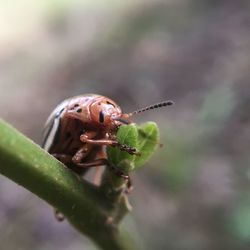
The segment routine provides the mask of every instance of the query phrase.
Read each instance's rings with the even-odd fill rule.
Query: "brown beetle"
[[[92,94],[84,95],[73,97],[64,101],[56,107],[49,117],[46,123],[43,136],[43,148],[78,174],[83,174],[89,168],[103,165],[107,165],[107,158],[105,150],[105,146],[111,146],[116,147],[131,154],[136,154],[138,153],[135,148],[120,144],[116,141],[115,136],[118,127],[123,124],[128,124],[131,122],[127,119],[135,114],[151,109],[174,104],[172,101],[165,101],[127,114],[123,114],[120,107],[115,102],[108,98],[100,95]],[[124,178],[128,179],[129,178],[118,170],[114,173]]]
[[[69,167],[74,169],[78,172],[79,167],[86,168],[104,165],[108,162],[107,161],[103,146],[113,146],[118,148],[131,154],[137,154],[136,149],[118,143],[115,139],[115,134],[119,125],[131,123],[127,119],[131,116],[137,113],[143,112],[143,111],[173,104],[172,100],[153,105],[129,114],[123,114],[120,107],[110,99],[100,95],[88,94],[71,98],[64,101],[58,105],[49,117],[45,125],[44,134],[43,148],[53,155]]]

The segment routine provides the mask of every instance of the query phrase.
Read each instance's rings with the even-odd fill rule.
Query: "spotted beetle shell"
[[[59,130],[60,124],[61,113],[62,113],[69,102],[69,99],[62,101],[56,108],[55,108],[46,121],[43,133],[43,141],[42,146],[45,150],[49,152],[51,147],[53,144],[55,140],[57,134]]]
[[[60,131],[66,132],[75,134],[76,132],[80,133],[84,131],[87,123],[94,125],[91,119],[90,114],[90,107],[95,100],[101,99],[107,100],[107,102],[112,103],[112,105],[120,110],[118,106],[114,102],[108,98],[100,95],[92,94],[86,94],[84,95],[76,96],[65,100],[58,105],[51,114],[47,120],[44,130],[43,135],[43,143],[42,145],[45,150],[49,152],[51,151],[52,147],[61,142],[64,142],[63,135]],[[79,110],[81,110],[83,116],[81,121],[86,123],[83,127],[78,124],[78,126],[70,126],[70,124],[65,124],[65,120],[63,116],[65,110],[67,113],[72,105],[77,105],[83,107]],[[64,131],[66,127],[67,131]],[[71,127],[71,130],[68,128]],[[60,147],[60,145],[57,146]]]

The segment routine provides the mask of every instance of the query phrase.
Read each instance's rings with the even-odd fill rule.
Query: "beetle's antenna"
[[[127,114],[124,114],[124,117],[128,118],[132,116],[146,111],[155,109],[167,106],[170,106],[174,104],[174,102],[170,100],[166,100],[168,101],[165,101],[151,105],[146,107],[132,112]]]

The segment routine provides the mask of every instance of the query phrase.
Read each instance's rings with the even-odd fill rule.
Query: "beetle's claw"
[[[118,146],[120,150],[124,151],[132,155],[140,155],[140,154],[137,150],[136,148],[132,147],[122,144],[119,144],[118,142],[117,146]]]
[[[134,148],[129,148],[127,152],[132,155],[141,156],[141,153],[136,150],[138,149]]]

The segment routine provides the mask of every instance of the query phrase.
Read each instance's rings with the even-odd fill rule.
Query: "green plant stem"
[[[92,239],[101,249],[114,250],[127,250],[136,249],[131,245],[131,240],[125,235],[121,233],[116,226],[109,222],[111,212],[107,209],[109,201],[98,188],[83,180],[67,168],[61,163],[51,156],[30,140],[0,119],[0,173],[29,190],[62,212],[69,221],[73,225],[80,231]]]

